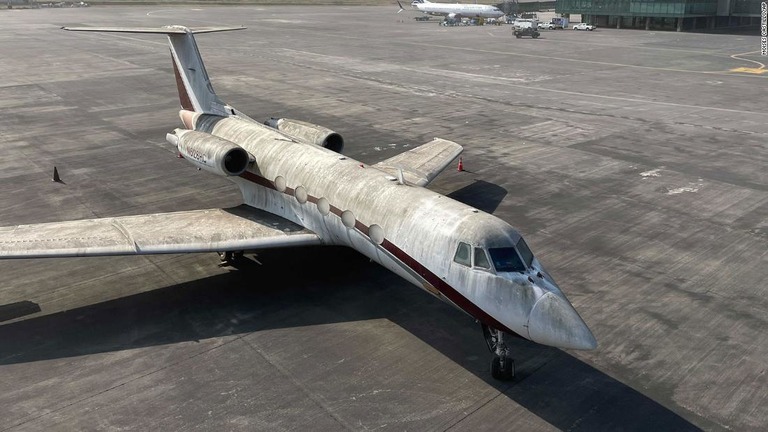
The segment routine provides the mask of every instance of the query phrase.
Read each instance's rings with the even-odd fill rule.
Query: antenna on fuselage
[[[398,168],[398,183],[402,185],[403,185],[407,184],[405,183],[404,174],[402,168]]]

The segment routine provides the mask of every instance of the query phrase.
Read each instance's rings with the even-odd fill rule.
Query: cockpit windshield
[[[531,267],[533,259],[533,254],[525,242],[522,237],[521,237],[516,246],[523,260],[527,267]]]
[[[504,248],[489,248],[488,250],[495,268],[497,272],[522,272],[526,270],[526,267],[515,249],[511,247]]]
[[[478,268],[487,269],[485,270],[490,270],[491,266],[483,249],[476,246],[474,257],[474,266]]]

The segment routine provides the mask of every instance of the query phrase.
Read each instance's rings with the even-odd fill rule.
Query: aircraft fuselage
[[[325,244],[349,246],[415,285],[466,312],[488,326],[538,342],[565,348],[594,348],[594,338],[553,280],[535,258],[523,269],[505,272],[477,266],[470,260],[460,264],[454,257],[460,242],[470,246],[472,253],[487,253],[490,248],[514,248],[521,240],[519,233],[502,220],[425,188],[402,184],[397,177],[322,147],[297,141],[282,133],[248,119],[195,114],[181,111],[186,126],[234,142],[254,156],[255,163],[240,176],[230,177],[240,188],[245,204],[273,213],[305,227],[319,235]]]
[[[429,293],[461,309],[482,323],[487,346],[494,354],[490,366],[492,377],[504,380],[513,379],[515,372],[506,335],[511,334],[559,348],[594,349],[597,341],[576,311],[516,230],[500,219],[425,188],[463,149],[459,144],[440,138],[371,166],[342,155],[343,137],[330,129],[298,120],[272,118],[262,125],[221,100],[214,92],[193,34],[243,29],[227,27],[190,28],[176,25],[159,27],[65,27],[72,31],[166,34],[168,38],[185,129],[177,129],[165,137],[193,166],[231,179],[239,186],[245,205],[236,209],[203,210],[10,227],[0,233],[13,238],[0,253],[4,257],[80,256],[223,251],[225,264],[249,249],[325,244],[351,247]],[[503,13],[493,6],[440,4],[419,0],[420,5],[454,16],[499,16]],[[191,229],[179,236],[159,236],[154,228],[182,224]],[[147,219],[156,222],[151,228],[144,225]]]
[[[433,15],[470,17],[499,18],[505,14],[497,8],[489,5],[475,4],[427,3],[415,3],[414,7],[425,13]]]

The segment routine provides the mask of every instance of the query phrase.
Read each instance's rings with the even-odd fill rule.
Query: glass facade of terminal
[[[557,0],[555,11],[560,14],[582,14],[582,21],[601,26],[660,28],[675,27],[679,30],[739,24],[753,24],[757,22],[748,17],[760,17],[760,0]],[[734,21],[734,17],[742,19]]]
[[[667,0],[558,0],[556,8],[558,12],[567,10],[571,13],[576,13],[594,15],[648,16],[670,17],[714,15],[717,11],[717,0],[679,0],[675,1]]]
[[[731,13],[735,15],[739,15],[760,16],[761,10],[761,1],[751,0],[732,0],[732,4]]]

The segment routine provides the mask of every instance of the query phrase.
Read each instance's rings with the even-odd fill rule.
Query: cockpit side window
[[[515,249],[511,247],[504,248],[490,248],[489,252],[495,268],[497,272],[522,272],[526,270],[526,267]]]
[[[470,267],[471,267],[471,249],[470,245],[466,243],[460,242],[454,257],[454,262]]]
[[[533,259],[533,254],[522,237],[521,237],[516,246],[526,266],[531,267]]]
[[[490,269],[490,264],[486,255],[482,248],[475,248],[474,253],[474,263],[475,267],[486,269]]]

